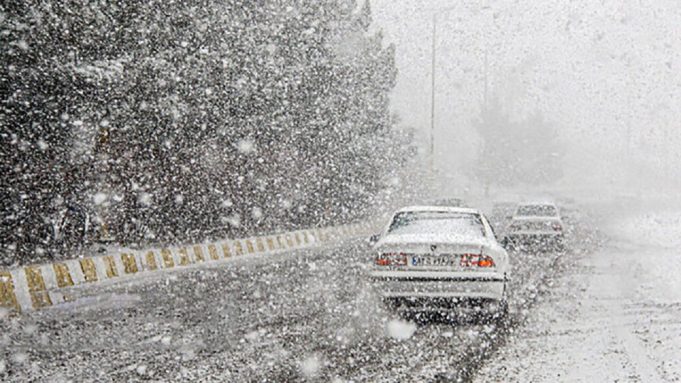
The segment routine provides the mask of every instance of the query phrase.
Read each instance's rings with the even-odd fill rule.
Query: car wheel
[[[499,304],[499,307],[496,315],[498,320],[504,320],[508,317],[509,311],[509,305],[508,300],[504,298]]]
[[[505,283],[504,286],[502,299],[497,303],[497,309],[493,314],[493,318],[497,323],[501,325],[505,325],[509,315],[509,306],[507,288],[507,283]]]

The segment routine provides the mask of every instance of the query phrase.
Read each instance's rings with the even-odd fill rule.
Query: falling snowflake
[[[387,323],[386,327],[386,331],[389,336],[395,339],[400,340],[405,340],[410,338],[414,334],[416,330],[416,326],[415,324],[399,320],[392,320]]]
[[[108,195],[104,193],[100,192],[97,193],[93,195],[93,201],[95,205],[102,205],[108,199]]]
[[[240,153],[245,154],[251,154],[255,152],[256,150],[255,142],[251,139],[242,139],[237,142],[237,149]]]
[[[314,378],[318,376],[321,368],[321,361],[319,356],[315,354],[306,358],[300,362],[300,372],[304,377],[309,379]]]

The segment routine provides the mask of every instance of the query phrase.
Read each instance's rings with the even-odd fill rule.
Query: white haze
[[[383,29],[386,42],[396,43],[399,74],[393,97],[393,107],[404,125],[416,128],[427,150],[430,128],[432,13],[438,12],[437,34],[435,124],[436,168],[441,180],[462,180],[468,167],[478,160],[480,141],[471,123],[478,116],[484,95],[485,50],[488,56],[489,94],[497,94],[512,117],[519,118],[536,109],[557,126],[565,146],[564,177],[553,186],[623,190],[678,187],[680,138],[677,132],[681,111],[681,2],[670,0],[623,2],[618,0],[590,1],[547,0],[537,1],[500,0],[496,1],[396,0],[373,0],[375,28]]]

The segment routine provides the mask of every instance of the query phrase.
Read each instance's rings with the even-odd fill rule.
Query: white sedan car
[[[564,225],[559,210],[555,204],[548,202],[533,202],[531,203],[523,203],[518,206],[511,222],[506,231],[506,235],[503,241],[507,247],[524,249],[555,250],[563,250],[565,246],[564,239]]]
[[[425,206],[404,208],[396,212],[382,233],[373,237],[373,248],[376,253],[370,276],[374,285],[388,303],[399,311],[422,312],[445,312],[451,309],[464,311],[469,310],[500,317],[505,315],[507,310],[507,284],[510,274],[508,254],[497,241],[493,231],[486,218],[477,210],[465,208]]]

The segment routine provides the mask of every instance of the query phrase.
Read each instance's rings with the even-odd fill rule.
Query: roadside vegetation
[[[0,90],[0,173],[0,263],[7,265],[67,256],[93,240],[105,239],[128,245],[233,236],[349,222],[362,217],[384,189],[400,187],[394,179],[401,163],[414,154],[409,135],[395,129],[395,119],[390,115],[388,95],[395,82],[394,46],[384,46],[381,34],[371,30],[371,4],[345,0],[325,2],[280,2],[233,0],[108,2],[71,0],[54,2],[16,0],[0,5]]]

